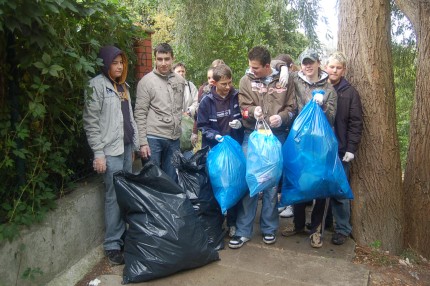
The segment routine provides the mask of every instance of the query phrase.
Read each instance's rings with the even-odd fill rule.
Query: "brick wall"
[[[143,76],[152,71],[152,46],[151,35],[152,34],[148,33],[148,37],[145,39],[136,41],[134,49],[137,57],[137,62],[135,68],[135,72],[137,80],[140,80]]]

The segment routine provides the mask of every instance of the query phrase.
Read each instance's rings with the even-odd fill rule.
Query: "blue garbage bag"
[[[234,206],[247,192],[247,186],[245,178],[246,172],[246,159],[241,147],[238,142],[228,135],[223,136],[223,140],[210,150],[207,159],[207,166],[210,180],[215,197],[219,204],[223,214],[230,208]]]
[[[270,189],[278,185],[282,174],[283,157],[282,156],[282,145],[275,135],[274,136],[268,124],[263,120],[256,123],[261,126],[250,134],[248,142],[246,168],[246,179],[251,197],[265,190]]]
[[[282,187],[281,206],[289,205],[297,203],[309,201],[314,199],[331,197],[341,199],[353,199],[353,195],[346,176],[341,162],[338,155],[338,144],[334,133],[320,106],[313,100],[304,106],[301,112],[295,120],[285,143],[282,148],[282,152],[284,160],[283,169],[284,173]]]

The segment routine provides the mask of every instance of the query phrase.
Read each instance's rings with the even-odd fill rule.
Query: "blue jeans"
[[[176,168],[172,164],[172,160],[174,152],[180,151],[180,140],[178,139],[176,140],[156,138],[152,138],[148,137],[148,144],[150,148],[151,152],[151,160],[158,166],[170,177],[177,183],[177,177]]]
[[[279,226],[278,201],[278,197],[277,186],[263,191],[262,206],[260,217],[260,230],[262,234],[276,234]],[[256,215],[258,203],[258,194],[251,198],[249,192],[238,202],[238,211],[236,223],[237,230],[235,235],[251,238],[253,231],[253,226]],[[245,132],[242,148],[246,157],[248,144],[250,132]],[[286,134],[282,134],[276,136],[281,143],[282,144],[286,141]]]
[[[346,199],[336,199],[332,198],[331,200],[333,217],[335,221],[335,232],[342,234],[346,236],[349,236],[352,230],[352,227],[350,223],[350,200]],[[341,161],[347,178],[349,177],[349,163]]]
[[[113,179],[113,174],[118,171],[132,172],[132,144],[124,145],[124,153],[118,156],[106,156],[106,171],[104,175],[105,191],[105,239],[103,245],[105,250],[119,250],[123,244],[122,236],[125,231],[125,222],[122,217],[119,208],[115,191]]]

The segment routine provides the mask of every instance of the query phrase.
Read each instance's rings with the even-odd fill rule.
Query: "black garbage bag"
[[[208,242],[208,237],[203,227],[195,213],[192,204],[180,187],[158,167],[151,162],[147,162],[139,174],[132,174],[121,171],[114,174],[114,181],[118,204],[125,219],[129,226],[125,240],[124,249],[125,266],[123,273],[123,283],[147,281],[153,279],[166,276],[182,270],[199,267],[219,259],[218,253]]]
[[[206,168],[206,160],[209,149],[209,146],[199,150],[193,155],[189,159],[179,152],[174,153],[172,162],[173,166],[177,168],[178,172],[178,184],[185,192],[193,205],[195,211],[208,236],[210,245],[216,249],[219,250],[224,248],[224,238],[226,231],[223,230],[222,226],[224,218],[222,214],[220,206],[214,196]]]

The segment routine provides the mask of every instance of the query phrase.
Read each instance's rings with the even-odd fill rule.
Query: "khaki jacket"
[[[155,68],[152,72],[144,76],[139,82],[137,88],[136,101],[134,115],[138,127],[139,137],[139,141],[141,145],[148,145],[147,136],[155,136],[175,140],[179,138],[181,134],[181,124],[184,95],[185,81],[181,76],[173,72],[166,75],[161,75]]]

